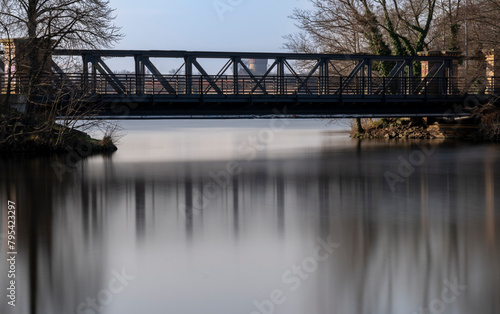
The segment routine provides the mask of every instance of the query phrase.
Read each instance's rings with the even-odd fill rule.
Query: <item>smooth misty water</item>
[[[17,203],[17,307],[9,307],[5,295],[0,303],[0,313],[31,313],[182,314],[187,313],[254,314],[259,313],[310,314],[500,313],[500,162],[500,146],[417,142],[408,143],[358,142],[331,130],[337,128],[322,121],[294,121],[284,125],[282,121],[132,121],[123,123],[126,135],[122,138],[118,152],[108,156],[94,156],[76,164],[76,171],[62,173],[59,166],[66,163],[66,156],[0,156],[1,244],[0,289],[4,295],[7,287],[6,240],[7,199]]]

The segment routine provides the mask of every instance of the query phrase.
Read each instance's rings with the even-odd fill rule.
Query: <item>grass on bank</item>
[[[52,152],[65,151],[69,148],[74,149],[84,146],[94,152],[108,152],[118,150],[114,143],[113,132],[106,133],[102,140],[93,139],[87,134],[74,128],[61,125],[55,122],[46,121],[30,125],[23,123],[24,118],[22,114],[13,110],[6,113],[0,114],[0,151],[7,152]]]
[[[474,109],[470,118],[452,121],[433,119],[420,118],[376,119],[357,119],[351,121],[351,137],[361,139],[431,139],[444,137],[443,130],[447,130],[445,138],[450,138],[467,140],[500,142],[500,108],[496,100]]]

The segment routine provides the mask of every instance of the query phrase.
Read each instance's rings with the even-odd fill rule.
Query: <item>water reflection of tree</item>
[[[54,156],[16,158],[2,157],[0,163],[1,173],[0,188],[8,190],[8,196],[17,201],[18,254],[17,273],[19,278],[26,276],[26,282],[18,283],[18,303],[21,308],[28,307],[31,314],[42,313],[73,313],[77,305],[96,292],[102,287],[99,261],[93,260],[100,255],[87,254],[93,243],[82,244],[100,234],[92,234],[93,231],[84,228],[87,216],[85,202],[83,207],[72,201],[71,206],[67,206],[65,196],[71,195],[87,201],[90,193],[78,194],[76,189],[80,184],[83,192],[88,191],[86,181],[79,182],[69,179],[61,184],[50,165],[55,161]],[[96,215],[93,215],[93,224],[96,224]],[[95,211],[95,202],[91,208]],[[85,230],[80,235],[77,231]]]
[[[191,249],[213,231],[236,237],[235,245],[258,232],[265,232],[271,241],[286,243],[294,233],[304,238],[304,242],[288,244],[299,246],[305,243],[313,248],[317,237],[326,238],[331,235],[342,244],[311,278],[316,286],[312,294],[310,290],[300,290],[304,306],[315,306],[323,314],[335,309],[340,313],[413,313],[441,296],[445,278],[467,284],[469,288],[447,310],[463,313],[495,313],[500,307],[497,300],[500,278],[495,209],[495,175],[499,171],[495,158],[489,161],[451,158],[448,154],[438,152],[392,193],[379,174],[395,169],[392,161],[412,151],[407,149],[388,153],[361,149],[356,155],[348,151],[284,162],[280,160],[249,164],[240,176],[235,176],[225,190],[206,203],[202,215],[193,213],[191,220],[178,220],[180,203],[193,206],[194,189],[201,189],[210,179],[208,172],[226,166],[214,163],[201,166],[161,164],[143,172],[127,172],[108,163],[103,172],[97,174],[86,168],[78,175],[59,183],[52,173],[47,160],[24,161],[12,160],[0,163],[3,175],[0,181],[2,191],[13,187],[20,206],[23,230],[29,236],[21,243],[36,259],[30,258],[32,297],[32,309],[53,308],[59,313],[72,311],[76,305],[103,288],[102,268],[107,262],[107,255],[99,241],[106,241],[106,230],[116,217],[127,216],[130,211],[133,229],[123,230],[124,240],[130,232],[145,244],[155,240],[153,230],[175,236],[175,241],[182,241],[182,235],[187,234],[186,243]],[[77,279],[71,280],[64,276],[70,273]]]
[[[423,169],[415,172],[395,194],[388,189],[375,173],[382,173],[389,167],[381,161],[369,161],[373,154],[366,154],[367,159],[357,155],[363,161],[349,168],[352,163],[339,161],[341,165],[334,165],[331,160],[326,160],[319,168],[330,169],[329,184],[332,190],[341,189],[343,197],[357,201],[358,206],[343,206],[342,201],[332,205],[330,210],[348,213],[343,219],[343,250],[330,265],[336,283],[341,283],[342,288],[337,295],[332,295],[333,301],[327,300],[330,305],[336,303],[335,308],[345,308],[358,313],[400,313],[405,310],[410,313],[429,306],[434,298],[440,298],[445,279],[467,284],[477,281],[498,287],[497,282],[491,279],[487,273],[478,269],[490,269],[498,279],[499,267],[491,265],[500,257],[490,258],[485,239],[481,237],[482,228],[474,214],[475,208],[480,210],[485,203],[483,184],[471,185],[469,181],[477,175],[477,167],[465,174],[459,170],[465,166],[465,161],[444,159],[432,164],[433,169]],[[494,314],[494,306],[484,305],[494,300],[488,288],[476,287],[481,293],[481,301],[472,297],[473,293],[466,292],[453,304],[447,305],[447,310],[452,308],[461,313],[469,313],[471,309]],[[485,224],[495,224],[494,218],[490,216]],[[472,260],[480,268],[472,267]]]

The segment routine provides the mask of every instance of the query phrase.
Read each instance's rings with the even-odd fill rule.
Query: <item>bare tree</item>
[[[294,51],[304,51],[307,47],[324,52],[357,52],[370,53],[378,55],[415,55],[420,51],[428,48],[430,31],[435,17],[437,0],[309,0],[313,5],[313,10],[295,10],[291,18],[295,20],[302,33],[287,36],[288,42],[285,47]],[[379,69],[382,74],[386,74],[389,69],[388,65],[381,63]]]
[[[439,29],[442,35],[443,41],[442,47],[445,49],[455,51],[460,50],[459,43],[459,36],[461,27],[465,20],[465,13],[462,7],[462,0],[441,0],[439,4],[440,14],[438,20],[441,21]]]
[[[27,95],[26,122],[33,125],[39,106],[37,104],[45,93],[43,79],[49,75],[52,51],[57,48],[90,48],[110,47],[122,37],[118,27],[113,24],[113,11],[109,6],[109,1],[105,0],[0,0],[0,18],[3,25],[0,35],[10,37],[21,37],[29,40],[24,46],[23,55],[28,59],[24,61],[27,84],[27,88],[22,92]]]
[[[14,56],[4,55],[6,64],[17,64],[15,69],[8,67],[2,93],[6,94],[2,101],[8,103],[8,98],[12,90],[11,85],[13,78],[21,81],[16,92],[26,96],[26,108],[22,123],[29,126],[22,131],[25,136],[30,134],[42,134],[49,137],[55,146],[64,144],[64,134],[78,128],[82,130],[96,122],[82,122],[80,118],[92,114],[78,86],[70,86],[69,81],[62,79],[52,72],[52,53],[57,48],[95,49],[111,47],[123,37],[118,27],[113,24],[114,16],[108,0],[0,0],[0,38],[17,40],[16,47],[17,51]],[[2,137],[4,141],[14,141],[20,130],[14,126],[20,123],[19,115],[11,113],[2,121],[3,129],[8,129],[11,135]],[[58,122],[65,127],[56,126],[56,117],[64,117]]]
[[[53,47],[70,47],[75,48],[91,47],[95,48],[104,47],[109,47],[120,39],[122,35],[119,28],[112,23],[115,18],[107,0],[0,0],[0,14],[1,20],[9,20],[7,26],[10,31],[11,36],[55,40]]]
[[[285,48],[298,52],[355,53],[370,53],[380,55],[414,55],[425,49],[465,50],[465,23],[468,22],[469,49],[473,56],[482,50],[498,47],[500,43],[500,0],[469,0],[466,8],[463,0],[323,0],[309,0],[313,5],[313,10],[295,10],[291,17],[297,22],[300,32],[296,34],[286,36]]]
[[[500,0],[470,0],[467,9],[467,17],[469,24],[469,43],[472,47],[472,51],[482,49],[490,49],[497,48],[500,44],[500,25],[498,21],[500,17]]]

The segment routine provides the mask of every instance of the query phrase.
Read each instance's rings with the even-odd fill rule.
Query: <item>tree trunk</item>
[[[458,41],[458,35],[460,27],[461,26],[457,23],[451,23],[449,27],[450,27],[450,43],[448,49],[452,51],[457,51],[459,50]]]
[[[356,125],[357,133],[360,134],[364,132],[364,130],[362,126],[361,119],[362,118],[356,118]]]
[[[39,76],[41,67],[39,63],[39,44],[36,39],[37,35],[37,0],[29,0],[27,12],[27,30],[30,43],[25,52],[29,67],[28,71],[26,96],[27,100],[24,124],[33,125],[36,123],[36,101],[38,92],[39,80]]]

